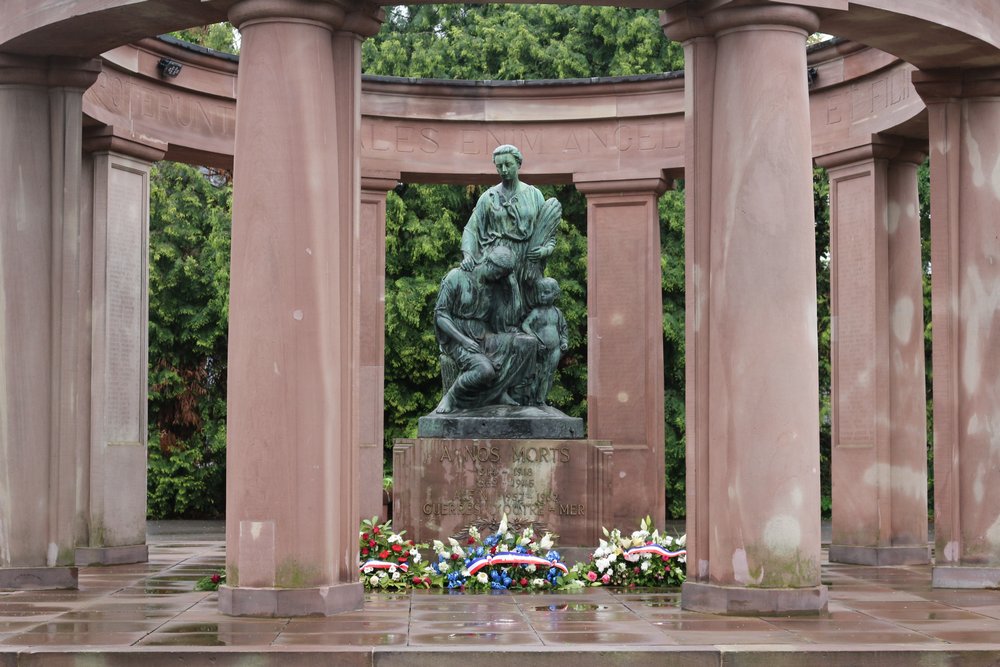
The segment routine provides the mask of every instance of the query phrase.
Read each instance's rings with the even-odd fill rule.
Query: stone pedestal
[[[686,343],[688,580],[681,595],[683,608],[719,613],[817,612],[826,608],[826,588],[820,585],[820,526],[818,436],[818,380],[811,150],[804,39],[819,24],[813,13],[796,6],[774,5],[703,10],[702,3],[684,2],[665,12],[666,35],[685,43],[686,113]]]
[[[997,234],[997,212],[1000,207],[1000,189],[996,177],[996,166],[1000,161],[1000,79],[995,71],[914,72],[914,84],[928,106],[931,154],[931,201],[934,438],[935,448],[935,552],[934,585],[946,587],[993,588],[1000,585],[1000,451],[997,447],[1000,430],[1000,299],[1000,238]]]
[[[418,543],[458,535],[471,525],[486,531],[494,531],[505,513],[512,530],[534,525],[537,534],[548,530],[559,536],[557,547],[562,553],[566,547],[592,550],[603,535],[601,528],[610,526],[613,488],[612,447],[607,441],[586,440],[438,439],[396,440],[393,458],[394,481],[393,524]]]
[[[87,370],[86,339],[82,327],[88,305],[82,301],[82,285],[89,276],[89,254],[82,247],[80,209],[82,93],[98,76],[99,62],[24,58],[0,54],[0,156],[0,251],[0,453],[0,588],[75,588],[74,547],[82,530],[79,465],[89,441],[82,402],[90,389]]]
[[[356,243],[356,259],[358,275],[359,345],[359,389],[357,402],[360,455],[360,517],[365,520],[377,516],[384,521],[382,485],[384,460],[384,428],[383,423],[384,393],[385,295],[385,233],[387,192],[398,184],[399,174],[362,175],[359,224]]]
[[[660,527],[665,520],[662,290],[658,201],[667,184],[660,173],[646,179],[614,180],[614,175],[599,181],[576,181],[577,188],[588,197],[588,436],[614,443],[616,486],[612,524],[625,530],[647,515]]]
[[[872,144],[816,158],[819,165],[829,169],[831,210],[832,428],[832,542],[829,552],[830,561],[870,565],[926,564],[930,559],[927,535],[926,415],[924,374],[923,305],[917,168],[925,156],[894,137],[875,137]]]
[[[152,162],[162,158],[167,144],[150,139],[133,137],[123,130],[107,127],[90,130],[84,138],[86,182],[84,218],[92,246],[92,278],[90,284],[90,392],[89,448],[80,463],[89,473],[82,477],[82,497],[87,498],[86,531],[78,543],[75,562],[79,565],[136,563],[147,561],[146,526],[147,391],[149,170]]]
[[[219,609],[228,614],[286,616],[333,613],[360,607],[363,593],[357,572],[359,495],[357,320],[356,238],[359,208],[360,33],[374,34],[381,9],[366,15],[364,2],[333,3],[298,0],[247,0],[232,7],[230,17],[243,34],[239,76],[235,158],[230,315],[227,480],[227,587],[220,592]]]

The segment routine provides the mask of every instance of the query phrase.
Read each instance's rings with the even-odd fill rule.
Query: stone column
[[[81,426],[80,397],[89,391],[89,377],[83,365],[81,283],[88,266],[82,246],[80,208],[82,94],[97,78],[100,62],[0,56],[0,168],[0,349],[0,588],[76,588],[77,572],[74,563],[76,537],[81,533],[77,477],[86,429]]]
[[[660,174],[652,178],[623,181],[605,180],[575,183],[588,199],[588,438],[611,441],[614,452],[613,524],[624,530],[638,529],[638,519],[649,515],[659,527],[665,520],[662,289],[658,200],[667,184]]]
[[[812,12],[795,6],[729,7],[701,14],[697,3],[683,3],[664,14],[665,34],[686,44],[686,297],[688,579],[682,591],[682,607],[718,613],[773,613],[818,611],[826,608],[826,588],[820,584],[817,328],[811,176],[811,147],[806,72],[805,36],[819,24]]]
[[[915,72],[914,85],[928,106],[931,154],[931,203],[935,511],[935,564],[932,584],[942,587],[993,588],[1000,585],[1000,414],[1000,243],[997,233],[997,212],[1000,207],[1000,183],[997,176],[1000,155],[1000,79],[995,72]]]
[[[362,588],[357,575],[358,505],[357,391],[358,387],[354,238],[359,207],[360,174],[358,141],[360,76],[357,39],[334,31],[372,29],[343,9],[362,9],[359,3],[336,4],[298,0],[246,0],[231,8],[230,18],[243,35],[237,98],[230,316],[227,479],[227,585],[220,590],[219,610],[232,615],[288,616],[333,613],[361,606]]]
[[[382,483],[384,463],[384,434],[383,421],[384,399],[385,289],[385,236],[387,192],[397,185],[399,174],[362,175],[360,221],[356,254],[359,277],[359,357],[360,377],[357,406],[358,414],[360,453],[360,517],[369,519],[376,516],[384,520]]]
[[[151,163],[163,157],[167,144],[147,137],[133,137],[117,128],[105,127],[87,132],[84,139],[86,183],[84,220],[91,247],[89,259],[93,278],[88,282],[90,338],[86,356],[90,363],[88,447],[81,458],[81,465],[87,472],[80,477],[86,528],[77,545],[76,560],[77,565],[134,563],[147,561],[146,528],[147,390],[149,174]]]
[[[832,423],[832,539],[829,561],[870,565],[928,564],[930,558],[927,535],[926,411],[923,334],[923,302],[917,168],[926,155],[890,137],[874,137],[873,143],[817,158],[817,163],[829,170],[831,207]]]

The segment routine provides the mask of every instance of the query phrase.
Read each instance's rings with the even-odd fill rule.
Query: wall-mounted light
[[[165,58],[161,58],[158,63],[157,66],[161,76],[166,77],[173,78],[178,76],[182,69],[181,63]]]
[[[809,86],[813,85],[816,81],[818,77],[818,71],[815,67],[811,67],[807,69],[807,78]]]

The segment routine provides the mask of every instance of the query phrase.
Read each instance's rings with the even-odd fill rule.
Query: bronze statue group
[[[555,248],[557,228],[561,218],[561,206],[556,198],[545,199],[538,189],[519,180],[518,173],[524,158],[514,145],[502,145],[493,151],[493,160],[502,181],[482,194],[462,234],[462,262],[443,278],[435,309],[435,328],[440,349],[445,392],[435,412],[444,413],[496,405],[544,406],[561,356],[568,346],[567,323],[555,303],[561,291],[556,280],[545,276],[545,263]]]

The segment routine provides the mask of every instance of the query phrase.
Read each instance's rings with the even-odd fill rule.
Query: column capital
[[[340,30],[353,33],[361,37],[371,37],[378,33],[385,18],[385,11],[377,4],[368,0],[355,0],[352,7],[348,9],[343,26]]]
[[[228,16],[231,23],[240,30],[257,23],[291,22],[302,23],[313,23],[332,30],[338,29],[343,25],[346,13],[342,3],[324,0],[318,2],[307,0],[244,0],[230,8]]]
[[[351,32],[363,37],[370,37],[378,32],[384,17],[384,12],[379,5],[368,0],[243,0],[232,7],[229,11],[229,20],[239,29],[258,23],[285,22],[313,23],[337,31]]]
[[[878,159],[891,160],[921,164],[927,156],[927,149],[924,143],[905,138],[892,135],[877,135],[872,135],[870,143],[836,151],[815,157],[815,162],[818,166],[828,169],[834,169],[866,161]]]
[[[957,69],[917,70],[912,73],[912,82],[916,90],[923,100],[928,103],[939,102],[950,99],[1000,96],[1000,68],[985,68],[981,69]]]
[[[29,85],[51,87],[74,88],[83,91],[90,87],[96,80],[102,69],[101,61],[97,59],[83,59],[59,57],[32,57],[0,53],[0,85]]]
[[[151,163],[163,159],[168,146],[166,142],[152,137],[136,135],[116,126],[101,126],[85,129],[83,137],[83,148],[85,152],[112,152]]]
[[[762,4],[749,6],[743,5],[735,6],[728,4],[719,6],[718,2],[706,9],[686,1],[661,13],[661,25],[667,37],[673,40],[684,42],[700,37],[718,36],[727,32],[749,28],[776,27],[801,31],[807,34],[817,31],[819,25],[818,16],[808,8],[795,5]]]
[[[400,181],[401,174],[397,172],[373,171],[364,170],[361,174],[361,189],[363,190],[387,192],[395,188]]]
[[[660,195],[672,186],[674,180],[661,173],[656,175],[636,176],[624,178],[608,174],[590,174],[582,175],[579,179],[575,177],[574,182],[575,187],[588,198],[595,195],[649,194]]]

